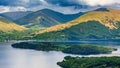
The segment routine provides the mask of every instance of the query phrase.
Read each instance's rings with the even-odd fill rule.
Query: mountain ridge
[[[70,28],[71,26],[76,25],[83,22],[93,21],[97,21],[104,25],[110,29],[117,29],[118,28],[116,24],[116,23],[120,21],[120,10],[109,8],[108,7],[109,12],[107,11],[90,11],[85,14],[84,14],[76,19],[71,21],[72,22],[70,22],[63,24],[57,25],[46,29],[37,33],[37,34],[46,33],[44,32],[49,32],[53,31],[62,30],[66,28]]]
[[[90,11],[77,18],[76,19],[71,21],[71,22],[66,23],[57,25],[49,28],[46,28],[46,29],[35,33],[34,38],[38,39],[39,40],[57,41],[65,41],[69,40],[73,41],[74,39],[74,41],[78,40],[76,41],[83,40],[96,40],[96,39],[98,40],[103,39],[101,40],[112,39],[120,39],[120,10],[115,9],[107,8],[107,10],[105,9],[100,10],[100,9],[96,11],[97,10],[91,11]]]
[[[44,9],[37,11],[27,15],[27,16],[24,17],[16,21],[14,21],[21,25],[23,25],[27,27],[33,26],[37,24],[37,26],[38,24],[40,28],[42,26],[45,27],[49,27],[59,24],[67,22],[72,20],[73,19],[74,19],[83,14],[83,13],[74,14],[70,15],[69,14],[65,15],[56,11],[55,11],[48,9]]]
[[[0,16],[4,17],[12,21],[14,21],[27,15],[33,12],[31,11],[17,11],[15,12],[9,12],[1,13]]]

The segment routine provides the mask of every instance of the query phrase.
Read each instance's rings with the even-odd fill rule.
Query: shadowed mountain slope
[[[18,20],[16,20],[16,24],[17,23],[21,25],[23,25],[27,27],[35,27],[33,26],[42,27],[49,27],[59,24],[67,22],[72,20],[80,16],[81,15],[85,13],[71,14],[66,14],[68,15],[64,14],[48,9],[42,9],[44,10],[40,10],[32,13]]]

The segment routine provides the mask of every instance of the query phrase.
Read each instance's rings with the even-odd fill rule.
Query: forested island
[[[12,47],[17,48],[27,49],[31,49],[45,51],[62,51],[63,53],[72,54],[83,55],[98,54],[106,54],[110,53],[114,50],[117,50],[115,49],[106,47],[93,45],[91,44],[86,44],[74,45],[70,45],[58,44],[54,42],[22,42],[13,44],[12,43]]]
[[[73,45],[69,47],[64,49],[63,51],[64,53],[75,54],[85,55],[96,54],[106,54],[110,53],[114,50],[116,50],[112,48],[108,48],[103,46],[98,46],[90,44],[83,44],[81,45]]]
[[[63,68],[120,68],[120,57],[76,57],[66,56],[62,62],[58,62],[57,64]]]
[[[44,51],[61,51],[65,49],[66,48],[68,47],[66,46],[64,46],[60,45],[62,46],[51,43],[47,42],[20,42],[22,43],[18,43],[12,44],[12,47],[16,48],[29,49],[39,50]]]

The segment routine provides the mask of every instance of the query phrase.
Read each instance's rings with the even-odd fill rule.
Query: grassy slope
[[[107,27],[109,27],[109,29],[117,29],[118,28],[116,24],[120,21],[120,10],[113,9],[109,8],[110,9],[106,9],[110,11],[91,11],[87,13],[72,21],[65,24],[60,24],[46,29],[37,33],[38,34],[44,33],[47,32],[56,31],[60,30],[58,31],[63,30],[66,28],[69,28],[74,25],[76,25],[80,23],[91,21],[94,21],[92,20],[97,21],[99,22]]]
[[[0,16],[0,41],[5,41],[5,40],[20,40],[20,39],[24,39],[25,36],[30,36],[28,34],[30,34],[30,33],[28,33],[28,29],[22,26],[20,26]],[[28,33],[28,34],[27,33]]]
[[[67,28],[63,30],[57,31],[48,32],[36,35],[35,37],[36,39],[47,40],[54,40],[52,41],[59,40],[57,41],[62,40],[60,41],[65,40],[74,40],[89,39],[109,39],[114,37],[118,34],[120,33],[120,30],[115,31],[111,30],[113,31],[108,30],[110,29],[108,28],[96,21],[91,21],[87,22],[81,23],[77,25],[71,26],[71,28]]]
[[[51,27],[41,31],[37,32],[35,36],[36,39],[45,40],[54,40],[52,41],[59,40],[74,40],[89,39],[120,39],[120,22],[119,24],[120,18],[120,10],[110,9],[106,9],[109,11],[92,11],[87,13],[72,21],[65,24],[62,24]]]
[[[22,31],[27,29],[27,28],[20,26],[6,19],[2,17],[0,17],[0,31],[6,32],[10,31],[14,31],[14,30],[18,31]]]

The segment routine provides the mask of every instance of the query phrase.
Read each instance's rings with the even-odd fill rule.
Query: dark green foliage
[[[37,50],[48,51],[62,51],[63,53],[74,54],[86,55],[95,54],[103,54],[110,53],[114,50],[112,48],[108,48],[100,46],[88,45],[89,44],[77,45],[73,45],[69,46],[62,44],[61,44],[54,42],[22,42],[20,43],[12,44],[12,47],[16,48],[31,49]]]
[[[22,42],[20,43],[12,44],[12,47],[17,48],[30,49],[38,50],[47,51],[60,51],[66,48],[68,46],[64,46],[60,45],[62,46],[58,45],[48,42]]]
[[[6,32],[0,31],[0,41],[4,41],[15,40],[31,40],[32,38],[32,33],[34,33],[34,31],[32,30],[26,30],[24,31],[12,31]]]
[[[65,30],[64,32],[68,31],[67,32],[66,34],[68,34],[68,39],[73,40],[74,40],[73,38],[77,39],[75,40],[85,39],[107,39],[105,38],[109,39],[110,35],[111,35],[108,28],[98,22],[94,21],[90,21],[88,22],[79,24],[75,26],[73,26],[70,28]],[[72,33],[69,33],[70,32]]]
[[[120,68],[120,57],[83,57],[79,58],[81,57],[76,57],[66,56],[64,60],[61,62],[56,63],[63,68]]]
[[[75,54],[85,55],[96,54],[103,54],[110,53],[114,50],[113,49],[105,47],[92,45],[88,44],[83,44],[79,45],[73,45],[63,50],[64,53]]]
[[[103,39],[116,39],[116,37],[119,39],[118,37],[120,37],[120,30],[118,29],[111,30],[100,23],[96,21],[91,21],[87,22],[81,23],[80,24],[72,26],[72,27],[64,29],[64,30],[50,32],[36,35],[34,38],[40,39],[43,40],[41,39],[46,40],[89,40],[100,39],[98,40]]]
[[[46,33],[38,35],[37,34],[34,38],[38,40],[42,40],[51,41],[61,41],[68,40],[66,37],[66,36],[63,32],[59,31],[58,32],[54,32]]]

